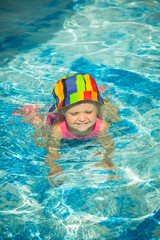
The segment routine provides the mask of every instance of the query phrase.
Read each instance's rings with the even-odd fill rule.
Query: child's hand
[[[112,162],[111,164],[111,159],[110,161],[106,161],[98,162],[93,165],[96,167],[102,167],[106,170],[117,171],[118,169]]]
[[[58,186],[63,183],[66,179],[60,179],[56,181],[54,180],[56,176],[62,174],[64,171],[62,169],[57,163],[53,162],[50,162],[46,165],[49,165],[51,168],[49,172],[49,174],[47,178],[48,181],[51,187],[53,187],[53,185]]]
[[[106,170],[117,171],[118,169],[118,167],[117,167],[113,164],[111,159],[108,157],[108,153],[103,153],[99,152],[96,154],[94,154],[94,156],[103,155],[103,161],[95,163],[94,166],[97,167],[102,167]]]
[[[104,160],[102,162],[98,162],[93,165],[96,167],[101,167],[105,169],[106,170],[113,171],[117,171],[118,169],[119,168],[114,165],[109,157],[105,157],[105,155],[103,152],[104,156]],[[110,174],[107,176],[107,180],[119,180],[120,176],[114,174]]]
[[[49,174],[47,178],[48,181],[50,186],[53,187],[54,185],[58,187],[58,186],[62,184],[66,179],[60,179],[56,181],[54,181],[54,178],[58,175],[63,173],[63,170],[62,172],[55,174],[49,173]]]
[[[57,150],[52,149],[54,148],[50,148],[48,149],[47,158],[47,162],[49,162],[53,160],[59,160],[60,158],[60,156]]]

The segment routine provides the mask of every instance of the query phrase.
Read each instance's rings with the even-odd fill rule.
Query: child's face
[[[74,134],[86,135],[90,134],[90,133],[92,130],[97,118],[97,110],[95,105],[91,103],[85,102],[81,102],[65,111],[64,115],[66,120],[69,131]]]

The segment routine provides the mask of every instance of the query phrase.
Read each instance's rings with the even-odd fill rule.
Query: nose
[[[85,114],[80,114],[79,119],[80,122],[84,122],[85,120]]]

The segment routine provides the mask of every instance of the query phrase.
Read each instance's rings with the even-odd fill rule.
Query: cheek
[[[65,118],[67,123],[70,124],[74,123],[75,121],[75,117],[66,115]]]
[[[97,113],[93,113],[90,115],[90,119],[94,121],[95,120],[97,119]]]

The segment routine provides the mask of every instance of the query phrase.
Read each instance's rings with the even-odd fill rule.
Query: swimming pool
[[[1,8],[1,57],[0,61],[1,69],[1,137],[1,166],[0,171],[1,181],[0,208],[0,239],[70,239],[117,240],[121,239],[132,240],[160,240],[160,231],[159,227],[160,215],[159,205],[160,199],[159,187],[160,133],[160,91],[159,74],[160,52],[159,48],[160,36],[160,1],[96,0],[83,0],[63,1],[35,0],[30,4],[26,1],[15,0],[13,4],[8,0],[0,4]],[[101,156],[93,157],[97,150],[101,150],[101,146],[91,140],[85,142],[77,141],[62,142],[59,164],[64,170],[63,174],[56,178],[68,177],[66,181],[58,187],[50,187],[47,180],[49,168],[45,163],[46,149],[33,144],[33,135],[35,131],[31,125],[21,122],[22,118],[11,115],[13,111],[19,109],[20,105],[31,104],[39,104],[45,113],[52,104],[52,89],[58,78],[72,72],[86,72],[92,75],[100,85],[109,87],[110,101],[118,107],[121,120],[113,125],[109,133],[113,138],[115,145],[115,150],[111,160],[120,169],[116,172],[112,173],[103,169],[94,167],[95,162],[101,161]],[[108,176],[112,174],[116,177],[111,180]]]

